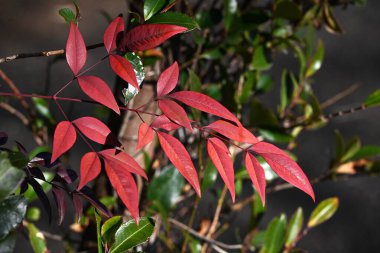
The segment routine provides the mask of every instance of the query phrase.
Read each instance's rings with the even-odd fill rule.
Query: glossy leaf
[[[269,224],[267,229],[265,233],[265,238],[263,247],[260,252],[263,253],[276,253],[280,252],[283,246],[284,241],[285,237],[286,221],[286,217],[283,213],[280,217],[275,217]]]
[[[37,253],[44,253],[49,252],[47,248],[46,240],[43,234],[35,225],[31,223],[27,223],[26,226],[26,227],[28,231],[28,236],[32,247],[34,252]]]
[[[311,61],[308,66],[306,73],[306,77],[309,77],[316,73],[320,68],[321,68],[324,57],[324,45],[322,41],[323,40],[319,40],[315,54],[312,58]]]
[[[218,120],[204,127],[210,129],[211,129],[220,134],[224,135],[224,136],[229,138],[232,140],[244,143],[248,143],[253,144],[258,142],[257,138],[249,131],[245,128],[243,126],[239,126],[239,127],[226,121],[222,120]]]
[[[173,122],[168,118],[164,115],[159,115],[161,116],[156,117],[152,123],[151,126],[153,128],[159,128],[168,131],[172,131],[177,129],[181,126]]]
[[[380,89],[378,90],[377,90],[371,94],[367,97],[364,103],[367,106],[375,106],[380,105]]]
[[[146,145],[152,142],[154,137],[154,133],[152,128],[147,124],[144,122],[140,124],[138,132],[138,142],[136,146],[136,150],[139,150]]]
[[[53,187],[52,190],[53,195],[56,203],[58,214],[58,225],[61,225],[65,215],[66,209],[65,192],[63,189],[55,187]]]
[[[339,200],[337,197],[333,197],[324,200],[318,204],[318,205],[313,211],[309,219],[307,226],[311,228],[319,225],[331,218],[334,215],[338,208],[339,204]]]
[[[115,239],[115,234],[119,227],[122,225],[123,221],[123,217],[121,216],[115,216],[105,221],[101,228],[101,236],[105,243],[107,243],[108,246],[113,244]]]
[[[54,133],[53,144],[53,150],[51,160],[52,163],[59,157],[73,146],[76,140],[76,132],[75,128],[70,121],[61,121],[57,126]]]
[[[265,194],[266,182],[264,169],[262,167],[260,163],[255,157],[255,156],[248,152],[246,154],[245,161],[246,169],[257,192],[258,192],[264,207],[265,205],[265,200],[266,202]]]
[[[355,137],[351,138],[340,160],[340,161],[345,162],[349,160],[360,150],[361,146],[361,141],[358,137]]]
[[[112,134],[110,128],[101,121],[93,117],[82,117],[77,119],[72,122],[84,135],[93,141],[102,144],[117,145],[118,143],[117,139]]]
[[[178,82],[179,74],[178,62],[174,62],[173,64],[164,71],[161,74],[157,82],[157,96],[162,96],[167,94],[171,92],[176,86]]]
[[[288,247],[294,246],[294,244],[296,241],[300,232],[301,232],[303,224],[303,219],[304,219],[303,215],[303,211],[301,207],[299,207],[294,213],[291,218],[288,225],[285,238],[285,246]]]
[[[122,16],[118,16],[120,17],[115,18],[109,25],[106,30],[103,37],[104,45],[108,53],[116,48],[116,41],[119,34],[120,33],[124,31],[124,21]]]
[[[158,106],[163,113],[171,120],[176,123],[186,128],[191,131],[192,131],[192,129],[190,121],[185,110],[179,105],[175,102],[170,100],[159,100],[158,102]]]
[[[115,99],[111,90],[107,84],[101,79],[99,77],[93,76],[80,76],[79,78],[78,76],[78,81],[79,85],[83,92],[87,94],[89,97],[103,105],[111,109],[117,113],[118,114],[120,114],[120,110]]]
[[[142,217],[138,226],[135,221],[131,220],[127,222],[120,227],[115,234],[115,242],[110,249],[109,253],[119,253],[124,252],[148,240],[152,234],[154,230],[154,221],[151,219],[146,217]]]
[[[138,91],[140,90],[139,85],[137,81],[135,71],[131,63],[126,59],[125,58],[118,55],[110,55],[109,58],[110,65],[114,72],[121,78],[128,83],[134,86]]]
[[[0,240],[4,238],[8,233],[17,227],[17,226],[22,220],[26,213],[27,203],[26,199],[20,196],[10,196],[0,202]]]
[[[83,211],[83,204],[81,200],[81,199],[78,194],[74,193],[72,195],[72,200],[75,212],[76,220],[79,221],[82,215]]]
[[[197,171],[196,170],[189,154],[186,149],[179,140],[168,134],[161,132],[157,131],[158,138],[161,146],[167,156],[172,163],[180,172],[190,184],[194,189],[199,197],[201,195],[200,188]]]
[[[104,249],[103,242],[101,236],[101,226],[102,218],[99,213],[95,210],[94,211],[94,212],[96,224],[97,239],[98,253],[104,253]]]
[[[139,224],[139,195],[136,183],[132,175],[126,170],[121,167],[115,166],[116,165],[108,162],[111,160],[105,160],[105,167],[107,175],[113,187],[122,201],[128,209],[135,220]]]
[[[68,39],[66,45],[66,59],[68,64],[70,68],[74,74],[76,76],[83,67],[85,64],[87,56],[87,50],[82,36],[77,26],[72,22],[70,22],[70,29]]]
[[[181,92],[176,92],[169,95],[170,97],[183,103],[191,107],[195,108],[204,112],[212,114],[231,121],[235,122],[239,127],[241,124],[238,119],[225,107],[215,100],[201,93],[192,91],[179,91]]]
[[[165,0],[145,0],[144,2],[144,6],[143,10],[144,14],[144,20],[148,20],[149,19],[154,15],[160,11],[165,5],[167,1]]]
[[[12,166],[5,152],[1,152],[0,155],[0,201],[1,201],[8,196],[16,191],[16,190],[24,179],[26,175],[25,174],[22,169],[18,169]]]
[[[123,41],[122,46],[125,50],[134,52],[137,51],[142,51],[156,47],[171,37],[177,34],[185,32],[187,28],[175,25],[157,24],[144,24],[136,27],[128,31],[125,36]]]
[[[300,189],[309,195],[310,195],[313,200],[315,200],[314,192],[307,177],[297,163],[292,160],[285,152],[273,145],[268,143],[263,142],[259,142],[251,147],[250,149],[264,158],[276,174],[289,183]]]
[[[40,184],[33,178],[29,178],[28,181],[28,182],[32,187],[35,193],[40,201],[48,216],[49,223],[51,223],[52,210],[50,202],[44,190]]]
[[[139,85],[140,89],[145,76],[144,67],[141,59],[139,55],[133,52],[129,52],[124,55],[124,58],[128,60],[131,64],[134,70],[138,85]]]
[[[2,253],[14,253],[14,252],[16,241],[17,236],[16,232],[12,232],[7,235],[7,236],[2,239],[0,239],[0,248],[2,251]]]
[[[156,15],[148,20],[146,23],[153,24],[168,24],[180,26],[185,27],[190,31],[194,29],[199,29],[199,26],[196,21],[192,18],[182,13],[170,12],[164,12],[166,13],[161,13]]]
[[[229,151],[227,147],[220,139],[216,138],[209,138],[207,144],[207,150],[210,158],[218,171],[220,175],[227,187],[230,192],[233,203],[235,200],[235,180],[233,164]]]
[[[95,152],[88,152],[82,157],[80,165],[80,181],[77,189],[79,190],[84,187],[87,183],[91,181],[98,176],[101,170],[101,163],[97,153]]]

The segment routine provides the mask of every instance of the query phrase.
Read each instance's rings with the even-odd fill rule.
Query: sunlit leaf
[[[308,221],[307,227],[314,227],[319,225],[323,223],[329,219],[334,215],[338,208],[339,204],[339,200],[337,197],[333,197],[324,200],[318,204],[318,205],[313,211]]]

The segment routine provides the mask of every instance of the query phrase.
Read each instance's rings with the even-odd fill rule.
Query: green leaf
[[[153,24],[170,24],[185,27],[190,31],[194,29],[199,29],[199,26],[197,22],[192,18],[182,13],[172,12],[164,12],[166,13],[161,13],[149,19],[146,23]]]
[[[288,134],[280,132],[279,130],[260,129],[259,130],[260,134],[267,140],[271,142],[282,143],[287,143],[295,139],[294,138],[294,137]]]
[[[0,239],[2,239],[21,222],[26,212],[27,204],[27,200],[20,196],[11,196],[6,199],[2,200],[0,203]]]
[[[71,9],[67,8],[63,8],[59,10],[59,15],[63,17],[65,21],[65,22],[69,24],[71,22],[77,23],[76,22],[76,16]]]
[[[318,42],[317,49],[314,56],[313,57],[310,62],[306,71],[306,77],[309,77],[313,75],[321,68],[324,57],[324,45],[322,40],[319,40]]]
[[[0,252],[3,253],[13,253],[14,251],[16,240],[17,237],[16,232],[11,232],[4,238],[0,240]]]
[[[12,166],[7,156],[7,153],[1,151],[0,156],[0,201],[8,196],[16,190],[21,183],[24,178],[25,178],[25,174],[23,171]]]
[[[251,241],[252,246],[254,246],[256,248],[260,248],[264,245],[265,239],[265,237],[266,231],[259,231],[257,234],[256,233],[252,239],[252,243]]]
[[[21,168],[25,167],[28,163],[29,162],[29,158],[27,157],[22,153],[18,151],[16,152],[9,152],[8,154],[9,160],[13,166],[15,166],[17,168]]]
[[[269,69],[272,65],[272,64],[268,58],[268,55],[266,49],[263,47],[265,46],[260,46],[255,49],[253,57],[252,62],[253,69],[258,70],[265,70]]]
[[[323,1],[323,18],[325,23],[325,27],[328,32],[333,33],[342,33],[343,31],[333,15],[329,1]]]
[[[313,211],[309,219],[307,226],[310,228],[317,226],[331,218],[334,215],[338,208],[339,204],[339,200],[337,197],[333,197],[324,200],[318,204],[318,205]]]
[[[273,84],[273,80],[271,76],[269,75],[261,75],[257,82],[256,89],[260,91],[267,92],[271,89]]]
[[[203,192],[205,191],[214,184],[217,178],[218,173],[214,165],[210,159],[208,159],[205,170],[204,171],[203,179],[201,185],[201,191]]]
[[[115,242],[110,249],[109,253],[116,253],[123,252],[144,242],[150,237],[153,232],[154,228],[154,222],[152,218],[142,217],[140,220],[139,225],[136,224],[134,220],[131,220],[122,225],[117,231],[115,235]]]
[[[264,106],[258,99],[255,98],[250,101],[251,104],[250,109],[250,120],[251,124],[258,127],[267,128],[276,128],[278,125],[278,121],[276,117],[276,116],[272,110]]]
[[[93,207],[94,211],[96,223],[97,238],[98,252],[98,253],[102,253],[104,252],[104,248],[102,239],[101,234],[101,226],[102,218],[100,214]]]
[[[302,14],[301,10],[298,5],[291,1],[287,0],[282,0],[284,1],[279,1],[275,6],[274,16],[278,18],[282,18],[292,20],[298,20],[302,18]]]
[[[27,219],[31,221],[38,221],[40,219],[41,213],[40,209],[37,207],[32,207],[28,208],[26,215]]]
[[[261,253],[275,253],[280,252],[283,246],[285,237],[286,221],[286,217],[283,213],[280,217],[275,217],[270,223],[266,231],[264,244],[260,252]]]
[[[380,104],[380,89],[378,90],[377,90],[371,94],[367,97],[364,103],[366,107],[367,106],[369,107],[372,106],[376,106]]]
[[[44,253],[48,251],[47,248],[46,241],[44,236],[40,231],[35,225],[31,223],[27,223],[26,226],[26,227],[28,230],[28,234],[30,242],[34,252],[37,253]]]
[[[233,23],[234,19],[235,16],[238,9],[238,4],[237,0],[224,0],[224,24],[226,28],[227,31],[229,31]]]
[[[144,0],[144,19],[146,20],[150,19],[153,15],[160,11],[165,5],[166,4],[166,0]]]
[[[34,102],[36,109],[40,115],[41,114],[44,117],[48,119],[52,122],[54,122],[54,121],[49,109],[49,104],[46,100],[41,98],[33,97],[32,100]]]
[[[304,217],[303,216],[303,211],[301,207],[299,207],[294,213],[291,218],[288,225],[285,238],[285,246],[287,247],[294,246],[294,244],[302,228],[303,224]]]
[[[200,92],[202,84],[200,79],[196,73],[193,70],[189,69],[188,70],[188,83],[190,87],[190,90]]]
[[[112,245],[115,239],[115,234],[118,229],[121,225],[123,221],[123,220],[122,216],[115,216],[105,221],[101,229],[101,235],[103,239],[109,246]]]
[[[360,148],[356,153],[354,153],[356,154],[349,159],[354,161],[356,160],[370,158],[375,156],[380,155],[380,147],[378,146],[367,145]]]
[[[129,52],[124,55],[124,58],[128,60],[131,64],[134,70],[139,87],[141,88],[141,85],[145,77],[144,68],[141,59],[137,54],[133,52]],[[124,103],[125,105],[134,97],[138,94],[138,93],[137,89],[133,86],[129,84],[127,88],[122,89],[122,93],[125,99]]]
[[[180,196],[182,189],[184,185],[184,180],[182,176],[179,172],[174,166],[170,165],[162,169],[159,175],[152,180],[148,187],[147,193],[148,199],[159,203],[167,210],[173,207]]]
[[[342,156],[343,156],[344,152],[344,145],[345,147],[344,139],[340,131],[336,130],[335,132],[336,150],[336,154],[335,154],[337,162],[338,161],[340,161]]]
[[[357,137],[351,138],[347,146],[341,159],[342,162],[345,162],[349,160],[360,150],[361,146],[361,140]]]
[[[216,48],[211,50],[206,51],[203,53],[202,53],[200,57],[204,59],[211,60],[217,60],[222,58],[223,56],[222,51],[221,53],[220,49]]]
[[[266,210],[266,207],[263,206],[261,199],[256,190],[254,194],[255,195],[254,202],[253,200],[252,207],[252,215],[254,219],[256,224],[257,224],[259,218],[260,219],[262,217]]]

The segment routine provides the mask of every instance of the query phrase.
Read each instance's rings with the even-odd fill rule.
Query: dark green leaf
[[[369,107],[370,106],[376,106],[380,104],[380,89],[378,90],[377,90],[368,96],[365,101],[364,104]]]
[[[238,9],[238,4],[237,0],[224,0],[224,24],[226,28],[227,32],[231,27],[233,23],[235,15]]]
[[[104,252],[104,248],[102,239],[101,234],[101,226],[102,218],[100,214],[94,209],[94,211],[96,223],[97,239],[98,253],[102,253]]]
[[[278,126],[278,121],[274,113],[271,109],[267,108],[264,106],[262,104],[258,99],[254,99],[251,101],[250,112],[250,122],[255,126],[261,127],[264,128],[273,128]]]
[[[198,76],[193,70],[189,69],[188,70],[188,83],[191,91],[196,91],[200,92],[202,84],[199,77]]]
[[[272,88],[273,80],[271,76],[269,75],[261,75],[258,80],[257,82],[256,89],[260,91],[267,92]]]
[[[337,197],[333,197],[324,200],[318,204],[318,205],[313,211],[309,219],[307,226],[311,228],[321,224],[329,219],[334,215],[338,208],[339,204],[339,200]]]
[[[26,227],[28,230],[28,234],[30,242],[34,252],[37,253],[44,253],[48,251],[45,238],[44,236],[39,230],[36,226],[31,223],[27,223],[26,226]]]
[[[253,200],[252,207],[252,215],[255,221],[256,224],[261,217],[262,217],[266,210],[266,209],[263,205],[260,197],[256,190],[254,194],[255,195],[254,202]]]
[[[59,15],[63,17],[65,21],[65,22],[69,24],[71,22],[77,23],[76,22],[76,16],[71,9],[67,8],[63,8],[59,10]]]
[[[360,150],[361,146],[361,140],[357,137],[352,137],[354,138],[350,139],[349,143],[348,143],[343,155],[341,159],[342,162],[345,162],[349,160]]]
[[[5,198],[16,190],[21,183],[24,178],[25,178],[25,174],[23,171],[12,166],[7,156],[7,153],[1,151],[0,156],[0,201]]]
[[[194,29],[199,29],[199,26],[197,22],[192,18],[182,13],[170,12],[164,12],[166,13],[161,13],[149,19],[146,23],[155,24],[170,24],[185,27],[190,31]]]
[[[121,225],[123,221],[123,218],[120,216],[115,216],[105,221],[101,229],[101,235],[103,239],[109,246],[112,245],[115,239],[115,234],[118,229]]]
[[[302,18],[302,14],[301,10],[298,5],[293,2],[289,0],[284,0],[280,1],[276,4],[274,14],[275,17],[287,19],[292,20],[298,20]]]
[[[266,231],[264,244],[260,252],[263,253],[275,253],[280,252],[283,246],[285,237],[286,221],[286,217],[283,213],[280,217],[275,217],[270,223]]]
[[[144,242],[150,237],[153,232],[154,228],[154,222],[151,218],[143,217],[140,220],[139,225],[136,224],[134,220],[131,220],[121,226],[117,231],[115,235],[115,242],[110,249],[109,253],[119,253],[123,252]]]
[[[269,55],[264,46],[260,46],[255,49],[252,61],[252,67],[256,70],[265,70],[269,69],[272,65],[272,64],[268,58]]]
[[[203,179],[201,185],[201,191],[203,192],[205,191],[214,184],[217,178],[218,173],[214,165],[210,159],[208,159],[205,170],[204,171]]]
[[[147,20],[149,19],[158,12],[164,7],[167,1],[165,0],[144,0],[144,19]]]
[[[265,139],[271,142],[282,143],[287,143],[295,139],[294,138],[294,137],[288,134],[282,132],[278,130],[260,129],[259,131],[260,133],[264,138]]]
[[[339,131],[337,129],[335,132],[336,150],[336,154],[335,154],[337,162],[338,161],[340,161],[342,156],[343,156],[344,152],[344,147],[345,145],[343,137]]]
[[[220,49],[216,48],[215,49],[209,50],[204,52],[200,57],[204,59],[211,60],[217,60],[222,58],[223,56],[222,51],[221,53]]]
[[[303,216],[303,211],[301,207],[299,207],[294,213],[291,218],[288,225],[285,238],[285,246],[290,247],[288,246],[293,246],[302,228],[303,224],[304,217]]]
[[[311,60],[306,71],[306,77],[309,77],[313,75],[321,68],[324,57],[324,45],[322,40],[319,40],[315,54]]]
[[[25,156],[22,152],[16,151],[18,152],[10,152],[8,155],[10,161],[12,165],[16,167],[17,168],[21,168],[25,167],[28,163],[29,162],[29,158]]]
[[[17,237],[16,232],[11,232],[4,238],[0,240],[0,252],[3,253],[13,253],[14,251],[16,240]]]
[[[2,239],[21,222],[26,212],[27,202],[23,197],[19,196],[11,196],[6,199],[1,201],[0,204],[0,239]]]
[[[366,145],[368,146],[364,146],[359,149],[354,156],[353,156],[349,159],[354,161],[356,160],[370,158],[375,156],[380,155],[380,147],[378,146]]]
[[[252,246],[254,246],[256,248],[261,248],[264,244],[266,231],[259,231],[257,234],[256,233],[252,239],[252,243],[251,241]]]

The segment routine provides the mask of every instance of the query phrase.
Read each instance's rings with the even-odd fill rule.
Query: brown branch
[[[320,108],[323,109],[324,109],[334,104],[340,100],[353,93],[359,86],[358,84],[353,84],[353,85],[346,89],[340,92],[332,97],[328,99],[322,103],[321,102]]]
[[[0,102],[0,108],[1,108],[18,118],[24,125],[29,125],[29,121],[27,117],[19,111],[10,105],[6,103],[2,102]]]

